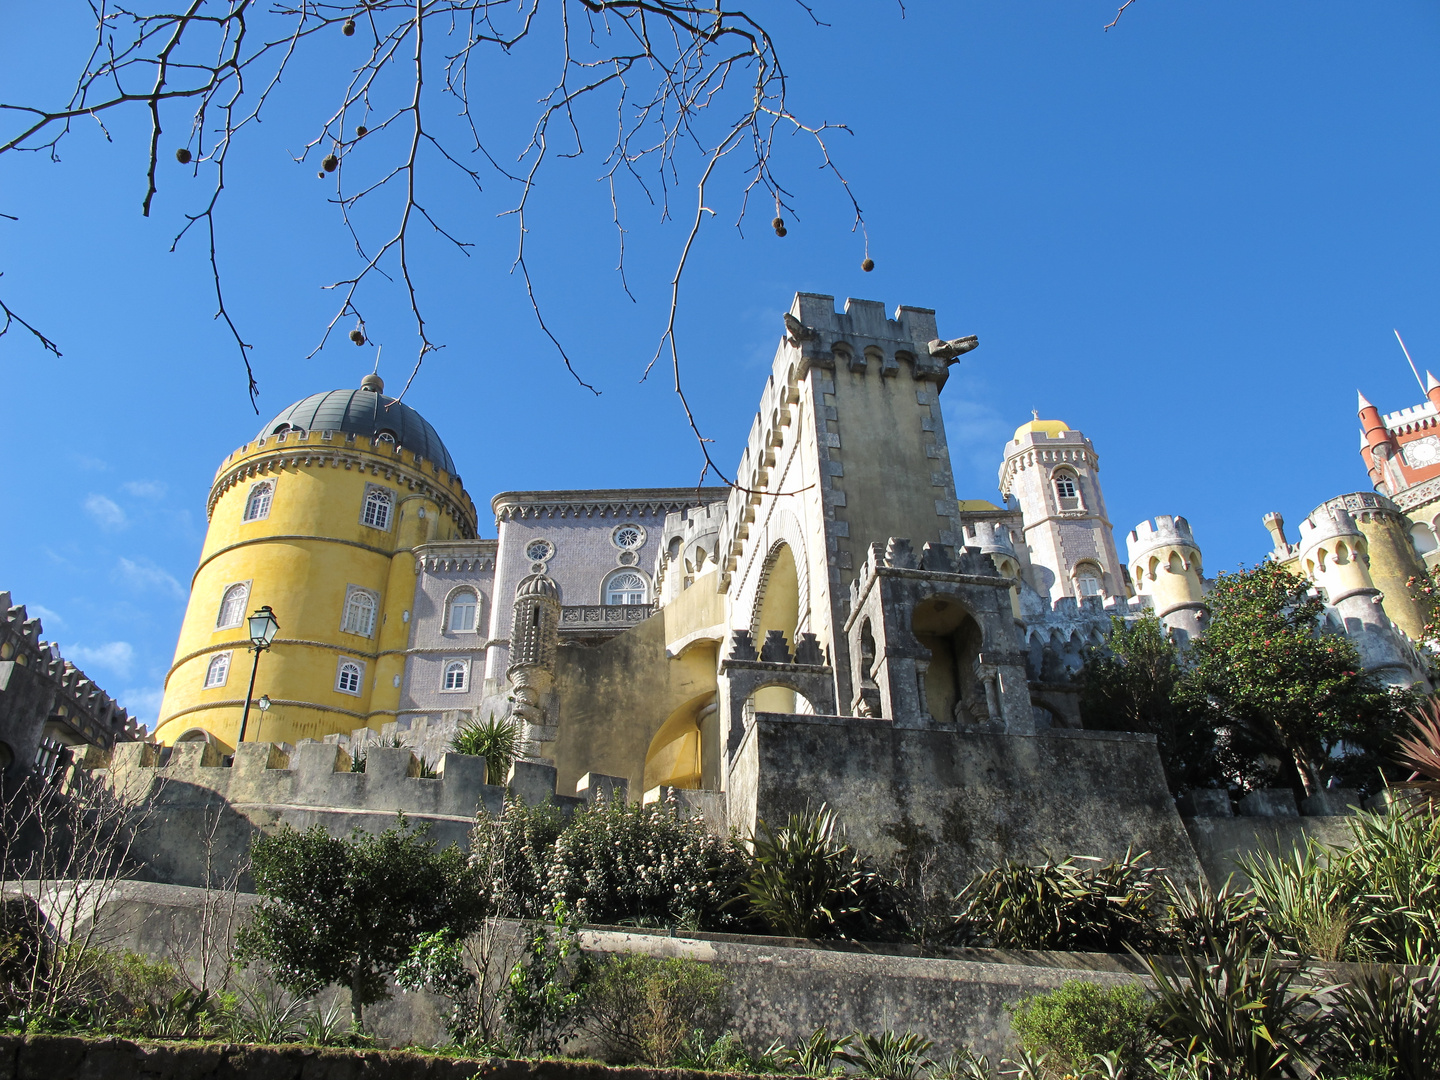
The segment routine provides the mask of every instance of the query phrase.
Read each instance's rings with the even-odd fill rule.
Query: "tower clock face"
[[[1440,464],[1440,437],[1432,435],[1404,444],[1402,450],[1406,465],[1411,468],[1418,469]]]

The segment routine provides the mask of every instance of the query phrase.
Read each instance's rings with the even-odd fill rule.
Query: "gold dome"
[[[1013,440],[1018,442],[1025,433],[1043,433],[1048,437],[1056,437],[1071,430],[1065,422],[1058,420],[1041,420],[1037,418],[1019,426],[1014,433]]]

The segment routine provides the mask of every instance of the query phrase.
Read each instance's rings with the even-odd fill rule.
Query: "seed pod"
[[[776,237],[784,237],[787,235],[788,231],[784,226],[780,226],[775,229]]]
[[[362,331],[358,328],[351,331],[348,335],[350,340],[358,346],[365,344],[365,337]]]
[[[322,162],[322,166],[325,172],[332,172],[338,167],[339,161],[338,157],[332,153],[324,158]]]
[[[342,25],[342,33],[346,36],[351,36],[355,33],[356,25],[353,19],[347,19]]]
[[[861,266],[863,271],[867,273],[873,271],[875,264],[872,258],[866,257],[862,262]]]
[[[192,159],[192,154],[187,148],[181,147],[176,150],[175,155],[177,161],[183,165],[190,163]]]
[[[778,216],[772,220],[772,228],[779,230],[785,228],[784,219]]]
[[[317,171],[317,178],[323,179],[326,177],[326,173],[322,171]]]
[[[368,132],[368,128],[364,125],[359,125],[356,129],[356,137],[364,137]]]

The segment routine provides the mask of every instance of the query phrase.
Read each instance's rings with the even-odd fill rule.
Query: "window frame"
[[[244,581],[227,583],[223,588],[214,628],[215,632],[237,628],[244,625],[253,579],[248,579]],[[237,588],[243,590],[237,609],[237,614],[233,621],[228,622],[224,621],[228,596]]]
[[[469,691],[470,685],[469,676],[472,663],[468,657],[447,657],[442,661],[440,693],[465,693]],[[449,686],[451,670],[458,667],[461,675],[460,684],[456,686]]]
[[[1086,509],[1082,486],[1077,472],[1062,466],[1052,472],[1049,479],[1051,492],[1056,501],[1057,508],[1063,512],[1082,511]],[[1068,485],[1073,493],[1069,495],[1062,494],[1061,484]]]
[[[638,523],[624,522],[614,527],[611,532],[610,539],[613,546],[623,552],[639,552],[646,544],[648,537],[646,529]],[[638,538],[633,545],[629,546],[622,545],[618,539],[621,531],[633,530]]]
[[[643,572],[632,566],[623,566],[606,575],[602,583],[601,602],[604,606],[644,606],[652,603],[653,584]],[[615,603],[610,599],[612,591],[612,582],[627,576],[634,576],[642,584],[642,599],[637,603]],[[635,590],[623,590],[628,593]]]
[[[365,661],[353,657],[341,656],[337,661],[336,673],[334,683],[334,688],[336,692],[356,697],[362,697],[366,670]],[[352,667],[356,670],[356,684],[354,689],[347,688],[344,684],[346,670]]]
[[[214,653],[208,661],[202,683],[202,689],[213,689],[226,687],[233,662],[233,649]],[[212,682],[212,677],[217,665],[223,661],[223,670],[219,679]]]
[[[481,609],[481,598],[478,588],[467,585],[454,588],[446,599],[443,628],[445,633],[479,633]],[[456,628],[453,624],[457,600],[467,593],[472,597],[473,613],[470,626],[466,628]]]
[[[357,585],[349,584],[346,590],[340,623],[340,631],[368,639],[375,637],[381,598],[374,591]],[[369,602],[369,624],[366,630],[352,629],[350,616],[351,608],[357,597],[365,597]]]
[[[272,507],[276,488],[275,478],[265,478],[254,482],[250,485],[242,512],[242,524],[267,520]],[[267,489],[264,505],[263,513],[251,514],[251,510],[261,489]]]
[[[1105,593],[1105,572],[1097,564],[1088,561],[1077,564],[1071,571],[1071,579],[1075,597],[1082,599],[1093,596],[1103,597]],[[1087,593],[1082,590],[1081,581],[1092,580],[1096,583],[1096,591],[1092,593]]]
[[[359,520],[363,526],[382,532],[390,532],[396,516],[395,512],[399,497],[395,490],[381,484],[367,483],[363,494]],[[368,519],[372,500],[378,505],[383,500],[385,511],[384,524],[378,524]]]

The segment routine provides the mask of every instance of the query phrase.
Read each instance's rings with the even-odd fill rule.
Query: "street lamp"
[[[257,674],[260,654],[270,647],[279,628],[278,620],[270,606],[266,605],[260,608],[247,619],[251,644],[250,648],[255,652],[255,657],[243,712],[237,744],[243,743]]]
[[[259,733],[262,729],[263,725],[263,719],[268,715],[268,711],[272,704],[272,702],[267,693],[260,697],[256,703],[257,707],[261,710],[262,716],[260,721],[257,725],[257,742]]]

